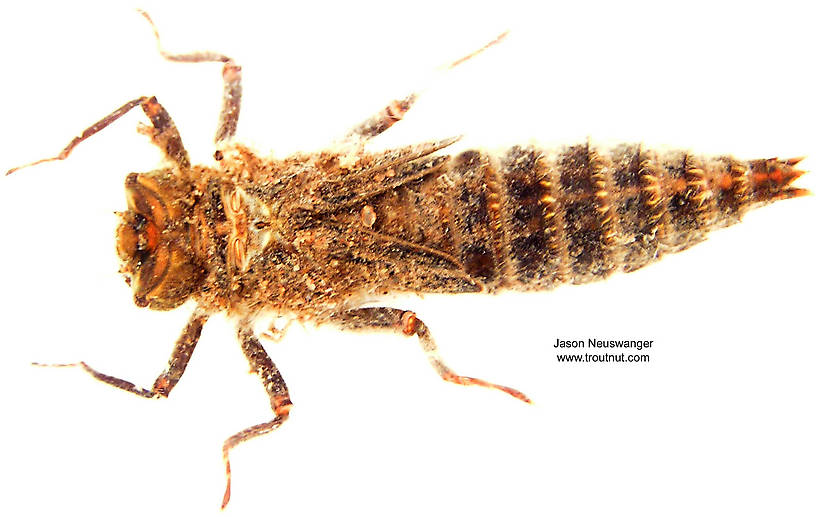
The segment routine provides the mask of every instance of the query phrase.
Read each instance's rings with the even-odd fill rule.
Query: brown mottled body
[[[223,104],[216,134],[215,167],[192,165],[171,117],[155,97],[142,96],[125,103],[74,138],[59,155],[29,164],[66,159],[77,145],[139,106],[153,125],[142,129],[164,153],[167,164],[153,172],[129,174],[125,182],[128,209],[121,216],[116,242],[122,270],[138,306],[167,311],[193,299],[197,306],[176,344],[167,366],[149,389],[98,371],[82,362],[62,366],[78,366],[100,381],[145,398],[167,397],[183,375],[208,316],[223,311],[237,319],[237,337],[253,374],[258,375],[267,394],[274,417],[229,436],[222,447],[227,479],[222,508],[231,494],[229,450],[246,440],[276,430],[287,420],[293,406],[286,383],[253,331],[253,321],[265,312],[319,323],[332,323],[346,330],[383,330],[416,337],[438,376],[449,382],[494,388],[528,403],[531,399],[516,389],[457,374],[445,364],[426,324],[413,312],[391,307],[363,307],[390,293],[463,293],[551,289],[565,283],[579,284],[601,279],[617,270],[633,271],[658,259],[664,253],[682,250],[704,239],[710,230],[737,222],[747,209],[806,193],[790,184],[803,173],[793,168],[799,160],[758,160],[744,163],[728,157],[698,158],[684,152],[659,153],[628,144],[605,152],[583,144],[556,151],[514,147],[500,154],[471,149],[452,156],[443,153],[458,137],[371,154],[364,144],[398,122],[418,98],[415,93],[396,101],[355,127],[332,150],[280,159],[263,158],[231,140],[239,121],[242,69],[227,56],[210,52],[171,54],[158,47],[163,57],[174,62],[222,62]],[[504,38],[504,34],[483,48],[447,66],[454,67]]]
[[[499,156],[470,150],[453,157],[427,154],[440,145],[420,146],[380,155],[362,154],[350,169],[339,165],[346,156],[328,152],[280,160],[261,160],[239,147],[225,151],[220,170],[197,167],[182,203],[189,203],[195,222],[186,254],[207,271],[194,298],[204,307],[241,314],[270,310],[322,321],[387,292],[466,292],[550,289],[564,283],[578,284],[599,280],[616,271],[633,271],[659,259],[665,253],[682,250],[703,240],[710,230],[736,223],[745,211],[772,201],[800,195],[805,191],[788,186],[801,172],[794,169],[792,161],[764,160],[741,162],[729,157],[699,158],[684,152],[659,153],[628,144],[603,153],[584,143],[555,152],[515,147]]]

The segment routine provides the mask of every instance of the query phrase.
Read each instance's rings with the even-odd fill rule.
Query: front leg
[[[52,161],[65,160],[78,144],[102,130],[137,106],[141,107],[153,125],[143,130],[163,152],[167,158],[175,164],[182,173],[188,171],[190,167],[189,155],[184,147],[178,130],[166,109],[153,97],[142,96],[126,103],[89,127],[76,137],[56,156],[42,159],[8,170],[7,175],[20,169]],[[185,54],[175,54],[167,52],[162,47],[158,32],[147,12],[139,11],[150,24],[157,42],[160,54],[169,61],[193,63],[218,62],[223,63],[222,71],[223,85],[222,106],[215,138],[216,144],[226,143],[234,136],[239,118],[242,92],[242,79],[241,68],[230,57],[214,52],[196,52]],[[221,156],[219,150],[215,157]]]
[[[384,307],[376,307],[350,310],[332,315],[328,320],[339,324],[343,329],[352,330],[388,330],[394,332],[400,332],[407,336],[417,336],[428,360],[443,380],[464,386],[475,385],[499,390],[527,403],[532,402],[528,397],[516,389],[488,382],[481,379],[459,375],[446,365],[440,355],[437,347],[426,325],[413,312]]]
[[[248,440],[268,433],[280,427],[288,418],[292,405],[287,387],[277,367],[271,360],[258,339],[254,334],[249,323],[245,321],[240,324],[237,332],[242,350],[250,365],[251,372],[259,376],[269,397],[271,407],[276,416],[272,420],[249,427],[231,436],[224,442],[222,450],[226,471],[226,487],[221,508],[225,508],[231,497],[231,468],[229,458],[229,451],[238,444]]]
[[[156,98],[143,96],[129,101],[84,130],[81,134],[72,139],[66,147],[56,156],[42,159],[8,170],[6,176],[20,169],[52,161],[66,160],[75,147],[88,138],[101,131],[137,106],[141,107],[153,125],[145,131],[152,140],[163,152],[167,158],[171,161],[182,171],[188,170],[190,166],[189,155],[184,147],[178,130],[169,114]]]
[[[84,361],[76,363],[64,364],[45,364],[33,363],[38,366],[65,367],[80,367],[98,380],[115,387],[145,398],[168,397],[172,390],[179,381],[185,370],[199,339],[203,326],[210,316],[197,308],[192,315],[177,342],[169,360],[167,368],[158,376],[150,389],[141,388],[128,381],[102,373],[87,365]]]

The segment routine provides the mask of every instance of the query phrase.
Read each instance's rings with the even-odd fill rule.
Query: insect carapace
[[[528,397],[516,389],[457,374],[443,362],[426,324],[412,311],[370,304],[386,293],[492,293],[503,290],[548,290],[567,283],[579,284],[602,279],[616,271],[630,272],[704,240],[710,230],[736,223],[749,209],[808,193],[791,185],[804,172],[795,168],[800,159],[739,160],[729,157],[698,157],[682,151],[660,153],[637,145],[622,145],[604,152],[585,143],[554,151],[515,146],[500,155],[474,149],[452,156],[439,153],[459,139],[453,138],[374,153],[365,150],[365,144],[400,120],[416,101],[416,93],[395,101],[351,130],[333,149],[279,159],[263,158],[233,140],[241,102],[241,68],[227,56],[211,52],[172,54],[159,50],[171,62],[223,62],[224,102],[216,134],[215,166],[192,165],[172,118],[154,96],[133,99],[82,132],[56,157],[32,163],[66,159],[75,146],[139,106],[153,125],[145,131],[164,153],[167,162],[154,171],[129,174],[125,181],[127,208],[120,216],[116,245],[122,272],[138,306],[168,311],[192,299],[197,306],[177,341],[167,368],[148,389],[102,373],[82,362],[74,364],[103,382],[146,398],[167,397],[181,378],[209,315],[223,311],[237,320],[237,338],[253,371],[261,378],[275,417],[234,434],[222,446],[228,481],[222,505],[231,497],[229,451],[241,442],[277,429],[288,418],[292,404],[285,381],[251,327],[261,313],[290,316],[317,324],[332,323],[345,330],[383,330],[417,337],[434,369],[446,382],[495,388],[528,403]],[[450,65],[455,66],[495,43],[504,36]]]

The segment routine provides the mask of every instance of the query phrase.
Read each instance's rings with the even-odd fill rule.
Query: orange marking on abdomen
[[[733,183],[733,179],[729,174],[724,174],[719,177],[718,185],[721,190],[731,190]]]

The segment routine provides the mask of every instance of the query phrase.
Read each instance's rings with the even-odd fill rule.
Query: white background
[[[406,298],[396,305],[414,310],[429,324],[447,360],[459,372],[520,388],[537,402],[529,407],[498,392],[450,385],[437,379],[414,340],[384,335],[358,335],[294,325],[285,341],[265,345],[287,380],[296,407],[283,429],[234,450],[232,515],[769,515],[813,515],[816,454],[814,413],[814,197],[775,204],[745,217],[745,224],[713,234],[709,242],[632,275],[618,275],[601,284],[523,295]],[[390,7],[343,1],[330,8],[308,2],[261,10],[221,2],[174,9],[146,4],[171,51],[211,49],[231,55],[244,67],[245,98],[238,136],[263,151],[317,150],[395,97],[422,85],[432,68],[461,56],[508,28],[512,36],[499,47],[440,79],[403,121],[381,138],[382,147],[466,133],[459,149],[525,143],[534,137],[543,146],[627,141],[749,158],[815,155],[812,16],[787,2],[676,4],[605,3],[456,5],[446,2],[403,2]],[[80,371],[33,368],[29,363],[85,360],[102,371],[148,386],[163,367],[191,307],[163,314],[136,308],[116,269],[113,210],[124,209],[123,181],[127,172],[155,169],[160,156],[134,128],[144,117],[136,111],[77,148],[69,161],[28,169],[0,181],[1,282],[2,502],[8,515],[64,513],[135,515],[216,515],[224,486],[220,447],[226,435],[270,417],[261,385],[249,374],[229,321],[215,316],[206,327],[187,373],[168,401],[146,401],[95,382]],[[134,11],[72,4],[68,8],[39,5],[3,14],[3,169],[58,152],[80,130],[129,99],[155,93],[174,118],[194,161],[209,163],[221,92],[220,66],[163,63],[147,25]],[[553,342],[592,337],[654,339],[648,365],[558,365]],[[799,184],[816,187],[813,176]]]

